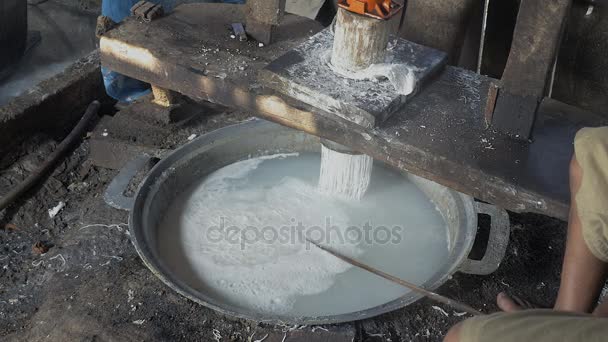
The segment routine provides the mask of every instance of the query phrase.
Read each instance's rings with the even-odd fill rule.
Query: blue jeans
[[[108,95],[121,102],[130,102],[150,92],[150,85],[140,81],[112,71],[102,66],[102,73],[105,87]],[[114,22],[120,22],[126,17],[130,15],[130,8],[140,0],[102,0],[102,15],[110,17]],[[152,2],[161,4],[166,12],[170,12],[176,4],[177,0],[148,0]],[[246,0],[210,0],[208,1],[195,1],[198,2],[209,2],[240,3],[244,3]]]

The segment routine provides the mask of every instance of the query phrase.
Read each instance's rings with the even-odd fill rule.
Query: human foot
[[[529,309],[536,309],[541,307],[528,301],[524,299],[514,295],[509,296],[504,292],[500,292],[497,297],[497,304],[500,309],[505,312],[512,312],[524,310]]]
[[[597,317],[608,317],[608,301],[605,301],[603,302],[597,306],[593,312],[593,315]]]

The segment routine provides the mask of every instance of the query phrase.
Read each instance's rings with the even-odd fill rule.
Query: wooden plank
[[[402,110],[388,119],[381,128],[367,129],[310,106],[263,88],[256,81],[255,73],[271,61],[290,50],[321,28],[313,22],[293,16],[286,16],[287,28],[281,29],[282,39],[264,50],[223,36],[221,28],[243,17],[238,8],[223,4],[180,5],[175,13],[155,22],[145,24],[129,20],[101,38],[102,63],[119,72],[192,97],[246,109],[259,116],[348,146],[394,166],[511,210],[535,212],[566,219],[568,211],[568,162],[572,152],[572,138],[578,127],[599,124],[593,117],[573,123],[563,120],[563,112],[568,112],[567,106],[559,109],[562,119],[557,120],[550,118],[556,106],[544,112],[535,128],[537,139],[530,143],[514,141],[505,136],[486,129],[483,115],[491,79],[461,69],[449,67]],[[246,70],[239,70],[239,65],[247,65]]]
[[[447,55],[440,51],[422,46],[397,37],[391,37],[390,46],[386,58],[396,66],[392,73],[401,73],[403,79],[396,78],[394,82],[407,83],[406,72],[411,72],[411,77],[416,80],[414,92],[406,95],[401,94],[390,80],[364,79],[356,80],[336,75],[329,64],[334,37],[330,29],[325,29],[308,40],[302,45],[278,58],[260,71],[259,78],[263,84],[277,91],[358,124],[368,127],[380,126],[386,119],[401,109],[419,90],[442,70],[446,63]]]

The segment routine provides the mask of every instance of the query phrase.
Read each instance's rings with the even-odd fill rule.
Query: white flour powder
[[[408,64],[400,63],[392,63],[388,62],[384,63],[373,64],[363,70],[355,71],[346,70],[337,65],[331,64],[331,54],[327,52],[324,57],[330,69],[337,74],[343,77],[356,80],[371,80],[383,78],[387,78],[397,93],[406,96],[412,93],[415,89],[417,82],[416,72],[422,71],[421,69]]]

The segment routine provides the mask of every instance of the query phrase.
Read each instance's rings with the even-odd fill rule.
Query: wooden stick
[[[414,284],[401,279],[369,266],[347,256],[341,254],[331,249],[322,246],[308,239],[306,240],[322,250],[352,265],[377,275],[383,278],[407,288],[430,299],[450,306],[458,310],[463,311],[476,316],[485,314],[468,305],[446,297],[420,287]]]

